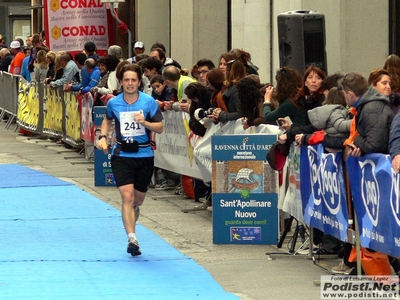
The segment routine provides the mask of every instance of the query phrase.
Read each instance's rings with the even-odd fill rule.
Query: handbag
[[[289,155],[290,149],[290,143],[287,142],[284,144],[279,143],[279,141],[276,141],[271,147],[268,152],[266,158],[268,162],[272,169],[279,171],[281,171],[282,170],[284,166],[286,161],[286,157]]]

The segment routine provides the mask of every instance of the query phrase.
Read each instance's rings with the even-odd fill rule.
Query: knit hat
[[[10,45],[10,48],[14,49],[18,49],[22,47],[21,46],[19,42],[17,41],[12,41]]]

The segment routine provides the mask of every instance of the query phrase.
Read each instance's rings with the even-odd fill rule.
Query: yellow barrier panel
[[[79,105],[77,100],[76,93],[64,93],[65,113],[66,114],[65,119],[65,123],[66,135],[76,141],[80,141],[80,118]]]
[[[38,126],[39,122],[39,100],[38,87],[35,83],[33,86],[32,84],[28,94],[27,103],[27,108],[29,111],[29,116],[27,120],[28,129],[32,130],[36,130]]]
[[[54,135],[62,135],[63,130],[62,125],[63,103],[61,98],[59,89],[51,89],[47,86],[45,86],[44,91],[44,122],[43,129],[44,133],[50,133]]]
[[[20,83],[19,99],[18,104],[18,109],[17,116],[19,121],[18,121],[22,128],[26,129],[32,132],[37,132],[38,127],[39,115],[39,100],[38,89],[37,85],[32,85],[28,84]]]
[[[18,122],[22,128],[34,133],[43,134],[54,137],[60,137],[65,142],[75,147],[79,147],[83,144],[80,131],[81,125],[81,117],[79,109],[79,104],[76,93],[65,93],[61,88],[53,89],[44,84],[28,83],[21,82],[19,84],[18,104],[17,115]]]

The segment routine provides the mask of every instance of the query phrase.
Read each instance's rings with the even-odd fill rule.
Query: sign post
[[[213,243],[218,244],[276,244],[278,240],[278,210],[277,206],[278,196],[278,173],[271,168],[266,160],[266,156],[271,146],[276,140],[276,135],[260,134],[250,134],[248,135],[219,135],[212,136],[212,167],[213,171],[212,178],[213,195],[212,199],[213,215]]]

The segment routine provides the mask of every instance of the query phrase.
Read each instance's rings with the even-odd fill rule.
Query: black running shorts
[[[117,187],[129,184],[133,184],[135,189],[143,193],[147,192],[148,186],[150,183],[153,174],[154,168],[154,157],[135,158],[131,158],[116,156],[112,156],[111,159],[112,170],[113,172]]]

